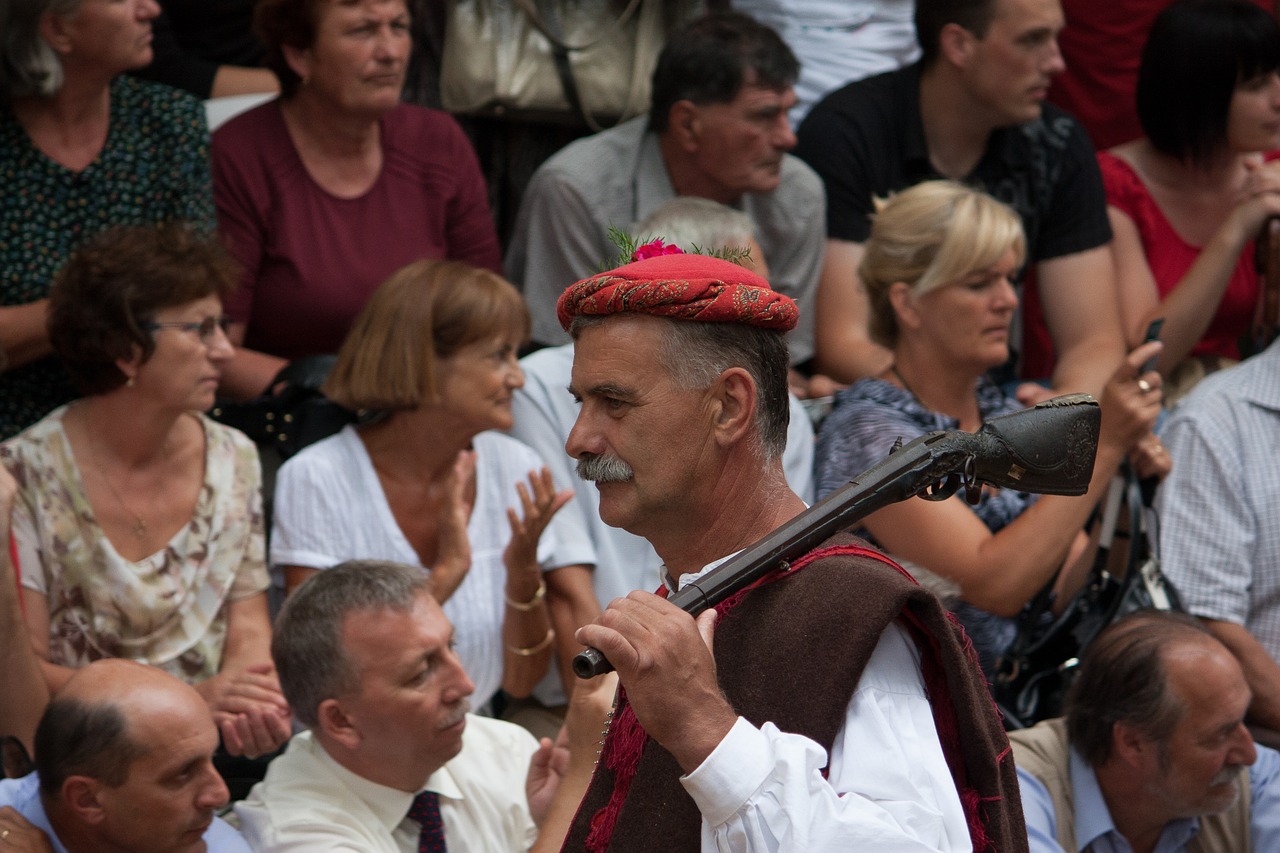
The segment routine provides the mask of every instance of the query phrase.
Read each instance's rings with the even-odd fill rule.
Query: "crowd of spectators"
[[[649,112],[563,146],[531,174],[509,238],[501,241],[468,120],[404,100],[418,6],[405,0],[0,0],[0,733],[36,772],[0,784],[0,850],[293,850],[550,849],[780,849],[916,844],[912,849],[1083,849],[1094,841],[1166,851],[1263,849],[1279,833],[1280,757],[1253,741],[1280,740],[1276,431],[1280,269],[1266,269],[1266,235],[1280,218],[1280,6],[1261,0],[1128,0],[1063,7],[1058,0],[739,0],[672,28],[654,71]],[[1087,495],[1040,495],[987,488],[977,500],[908,498],[858,520],[860,539],[839,535],[806,560],[802,583],[767,576],[711,617],[690,618],[663,600],[915,438],[933,430],[977,431],[989,419],[1073,391],[1097,397],[1102,421]],[[1096,561],[1091,523],[1117,472],[1129,466],[1154,491],[1161,559],[1188,615],[1139,615],[1111,628],[1086,655],[1065,718],[1006,739],[983,690],[1037,593],[1067,607]],[[337,358],[321,390],[350,423],[275,467],[253,442],[209,413],[220,399],[254,406],[280,391],[284,367],[317,355]],[[621,678],[576,679],[570,662],[588,641],[611,654]],[[210,134],[201,98],[268,96]],[[949,596],[920,591],[909,571],[950,583]],[[788,621],[811,619],[838,638],[815,639]]]

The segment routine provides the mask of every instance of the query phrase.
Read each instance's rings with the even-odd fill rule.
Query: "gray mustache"
[[[598,455],[584,455],[577,461],[577,473],[581,480],[600,482],[621,482],[631,480],[634,475],[633,469],[625,462],[616,456]]]

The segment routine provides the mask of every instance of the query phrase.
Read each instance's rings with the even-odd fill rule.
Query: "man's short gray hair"
[[[755,236],[754,224],[748,214],[713,200],[694,196],[679,196],[662,204],[632,228],[632,234],[641,239],[662,238],[665,243],[677,245],[687,252],[746,247]]]
[[[352,560],[320,572],[303,583],[286,601],[275,623],[271,651],[283,693],[295,716],[307,726],[315,727],[318,721],[317,710],[322,701],[356,690],[359,677],[345,651],[342,639],[342,622],[348,614],[356,611],[388,609],[403,612],[409,611],[421,593],[431,591],[430,573],[424,568],[386,561],[370,560]]]
[[[0,99],[7,101],[15,97],[41,96],[50,97],[60,89],[63,82],[63,67],[58,55],[40,34],[40,23],[44,14],[71,15],[79,8],[81,0],[0,0]]]

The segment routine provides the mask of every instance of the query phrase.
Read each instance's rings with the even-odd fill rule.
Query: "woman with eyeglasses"
[[[271,665],[259,465],[255,448],[244,436],[205,417],[233,349],[223,330],[221,298],[235,286],[235,267],[221,246],[178,225],[114,229],[96,238],[74,255],[55,281],[50,296],[49,340],[85,397],[57,410],[1,446],[0,455],[19,485],[13,527],[29,632],[50,690],[55,692],[76,668],[100,658],[124,657],[157,666],[195,685],[209,703],[228,753],[255,755],[275,750],[290,734],[289,712]]]

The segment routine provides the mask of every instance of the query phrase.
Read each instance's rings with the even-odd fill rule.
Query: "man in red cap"
[[[843,534],[816,551],[694,619],[661,596],[639,591],[612,602],[598,622],[578,630],[578,641],[599,648],[617,668],[624,688],[596,772],[565,847],[572,850],[954,850],[1025,850],[1027,841],[1008,744],[962,635],[938,603],[895,565]],[[558,319],[576,340],[571,389],[582,408],[566,446],[582,477],[597,482],[602,520],[648,539],[664,562],[666,587],[676,590],[802,512],[805,503],[787,487],[780,462],[788,417],[784,334],[798,319],[794,303],[736,264],[696,255],[663,255],[603,273],[571,286],[558,301]]]

